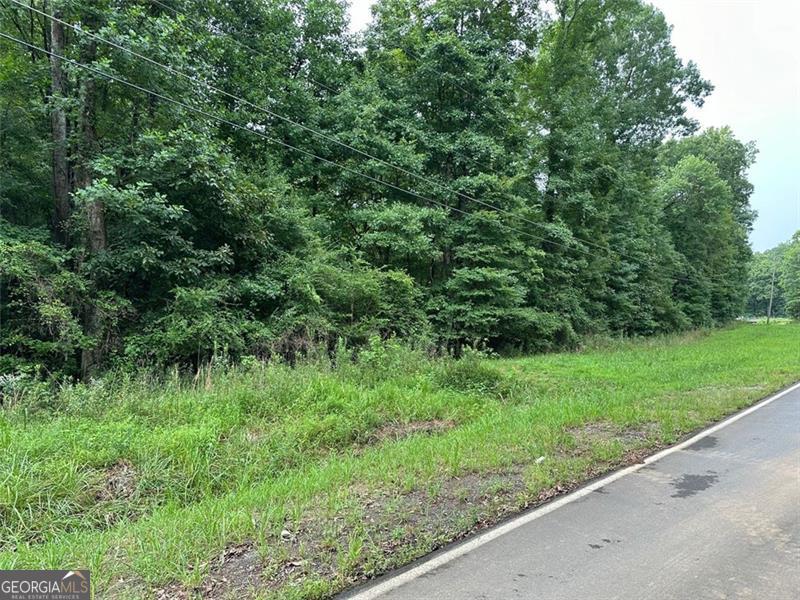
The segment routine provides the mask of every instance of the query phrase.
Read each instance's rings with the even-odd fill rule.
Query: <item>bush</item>
[[[160,317],[156,318],[143,334],[129,336],[126,343],[126,356],[135,363],[167,365],[173,363],[190,364],[196,367],[220,355],[238,357],[266,345],[267,337],[263,326],[250,318],[247,312],[230,304],[223,281],[209,287],[175,288],[174,299]]]
[[[61,248],[46,241],[46,232],[38,229],[16,226],[0,221],[0,321],[3,335],[0,339],[0,373],[19,372],[27,367],[57,376],[75,374],[75,356],[87,342],[82,333],[79,310],[81,299],[86,291],[86,282],[67,268],[71,255]]]
[[[503,396],[508,389],[510,384],[508,376],[487,361],[488,354],[472,348],[466,348],[460,359],[449,358],[442,360],[436,379],[439,385],[459,392],[497,396]]]

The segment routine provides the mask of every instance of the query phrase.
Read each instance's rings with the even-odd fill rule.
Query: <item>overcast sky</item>
[[[754,250],[761,251],[789,239],[794,231],[800,229],[800,0],[651,0],[664,14],[673,27],[673,42],[682,58],[697,62],[704,77],[714,83],[715,89],[702,108],[691,113],[704,126],[730,125],[736,135],[744,141],[755,141],[760,152],[750,174],[755,190],[751,202],[759,214],[751,239]],[[370,9],[373,0],[351,0],[351,29],[362,29],[371,19]]]

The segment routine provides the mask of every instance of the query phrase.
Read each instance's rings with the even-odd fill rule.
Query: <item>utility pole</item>
[[[770,322],[773,300],[774,292],[775,270],[776,272],[775,264],[773,264],[773,267],[771,279],[770,294],[767,315],[767,326]]]

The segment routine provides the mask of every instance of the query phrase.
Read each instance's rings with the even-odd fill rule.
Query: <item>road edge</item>
[[[393,575],[388,574],[375,581],[343,593],[336,597],[342,600],[372,600],[454,560],[478,548],[483,545],[562,507],[586,496],[594,491],[659,460],[675,452],[685,449],[705,437],[714,433],[786,395],[800,388],[800,382],[797,382],[733,414],[674,445],[657,452],[645,458],[642,462],[619,469],[600,478],[590,481],[576,490],[533,509],[522,513],[492,528],[419,560],[418,564],[412,563]]]

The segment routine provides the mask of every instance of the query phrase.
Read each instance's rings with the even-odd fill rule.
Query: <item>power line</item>
[[[220,89],[199,79],[114,42],[55,17],[17,0],[10,0],[18,5],[71,28],[80,34],[86,35],[155,65],[173,74],[181,77],[289,123],[404,173],[494,210],[538,227],[546,227],[545,225],[535,222],[493,205],[456,191],[444,185],[419,175],[415,174],[304,125],[268,109],[254,104],[245,99]],[[254,133],[265,139],[302,153],[351,173],[450,210],[466,215],[473,214],[437,201],[411,190],[406,189],[325,158],[253,129],[201,110],[123,79],[115,77],[89,66],[55,54],[19,39],[3,34],[6,38],[96,73],[104,77],[167,101],[233,127]],[[552,244],[567,250],[571,249],[590,256],[595,255],[577,246],[571,247],[552,239],[541,237],[528,232],[495,222],[495,224],[538,241]],[[601,249],[613,258],[610,248],[573,236],[573,240]],[[691,281],[674,271],[670,273],[675,280]],[[629,257],[617,251],[616,257],[634,261]],[[158,0],[150,0],[159,4]]]
[[[406,175],[440,188],[460,197],[500,213],[506,214],[529,224],[542,228],[547,226],[517,215],[512,212],[471,196],[458,192],[447,186],[424,176],[414,173],[352,146],[328,134],[321,132],[266,108],[255,104],[242,97],[230,93],[191,75],[160,62],[136,51],[35,8],[19,0],[9,0],[14,3],[70,28],[79,33],[118,49],[160,68],[173,75],[181,77],[195,84],[203,86],[214,92],[295,126],[314,135],[348,149],[388,167],[392,168]],[[541,237],[526,233],[539,241],[546,242],[568,250],[570,247],[548,238]],[[608,252],[608,248],[592,242],[583,242]],[[578,247],[573,247],[571,248],[593,257],[593,254]]]
[[[380,158],[340,140],[333,136],[296,122],[267,108],[256,105],[243,98],[215,88],[209,84],[205,84],[212,90],[242,102],[249,106],[332,142],[388,167],[395,169],[408,176],[445,190],[459,197],[499,212],[511,215],[522,222],[547,231],[547,225],[531,220],[507,210],[453,189],[447,185],[420,174],[414,173],[402,167]],[[572,239],[585,245],[602,251],[612,258],[616,256],[633,260],[619,252],[613,253],[610,247],[574,235],[570,232]],[[184,12],[165,4],[160,0],[148,0],[176,15],[182,16],[188,21],[208,32],[207,28]],[[567,250],[572,249],[591,257],[596,256],[593,252],[584,250],[578,246],[569,247],[547,237],[539,240]],[[231,34],[226,32],[226,36],[255,55],[267,59],[261,52],[241,42]],[[419,62],[420,57],[408,47],[398,48]],[[471,98],[477,101],[476,97],[455,80],[454,85]],[[139,57],[164,68],[172,69],[147,57]],[[473,161],[478,165],[484,167],[489,174],[494,174],[491,170],[477,161]],[[128,49],[106,41],[124,51],[134,53]],[[27,6],[17,0],[10,0],[22,6]],[[184,73],[175,73],[185,77]],[[47,13],[40,13],[51,18]]]
[[[437,187],[464,199],[481,205],[495,211],[511,215],[524,222],[542,229],[547,227],[540,223],[535,222],[467,194],[455,190],[444,184],[423,175],[418,174],[385,160],[342,141],[330,134],[318,130],[293,120],[267,108],[254,104],[246,99],[217,88],[210,84],[205,84],[213,91],[243,103],[250,107],[265,113],[354,152],[418,180]],[[98,40],[102,41],[167,70],[172,73],[189,79],[196,82],[197,79],[152,59],[148,57],[140,55],[129,49],[95,36]],[[602,250],[608,251],[607,247],[585,240],[578,240]],[[166,6],[158,0],[149,0],[161,6]],[[185,16],[185,14],[175,9],[169,9],[176,13]],[[18,0],[10,0],[22,6],[26,5]],[[556,241],[544,239],[558,246]],[[247,47],[260,55],[257,51]],[[228,34],[231,39],[236,39]],[[40,13],[49,17],[46,13]]]
[[[203,83],[212,90],[244,103],[249,106],[296,126],[302,129],[396,170],[406,175],[440,188],[467,200],[471,201],[498,212],[507,214],[525,223],[541,229],[547,229],[547,225],[537,222],[453,189],[446,185],[398,166],[345,143],[330,135],[294,121],[269,109],[254,104],[243,98],[218,89],[209,84]],[[607,246],[576,236],[570,232],[572,239],[577,242],[601,250],[610,258],[622,258],[634,263],[638,262],[628,256]],[[595,257],[595,253],[583,249],[578,246],[571,247],[549,238],[544,238],[527,234],[539,240],[567,250],[571,249],[591,257]],[[192,18],[184,12],[164,4],[161,0],[148,0],[182,17],[208,32],[208,28]],[[262,58],[268,58],[257,50],[241,42],[230,34],[226,32],[227,37]],[[191,79],[192,77],[144,56],[138,56],[142,59],[170,70],[174,73]],[[405,47],[400,49],[418,61],[422,59],[410,49]],[[467,95],[476,100],[475,96],[456,81],[455,85]],[[133,51],[103,39],[97,38],[123,50],[136,55]],[[672,272],[671,275],[677,280],[691,281]],[[17,0],[10,0],[21,6],[28,6]],[[49,18],[55,18],[45,13],[40,13]]]
[[[254,134],[262,138],[339,168],[346,172],[362,177],[379,184],[450,210],[469,216],[478,216],[487,218],[479,213],[470,213],[435,200],[415,192],[385,181],[300,148],[282,140],[269,136],[255,129],[229,120],[204,110],[189,105],[181,101],[139,85],[96,68],[45,49],[0,31],[1,37],[65,62],[136,90],[150,95],[223,124]],[[499,222],[491,221],[491,223],[505,229],[542,241],[546,240],[528,232],[509,226]]]
[[[459,197],[512,217],[542,230],[547,230],[547,225],[531,220],[507,210],[453,189],[444,184],[396,165],[344,142],[327,133],[321,132],[266,108],[254,104],[244,98],[219,89],[210,84],[204,83],[211,90],[241,102],[249,106],[334,143],[400,172],[408,176],[445,190]],[[637,261],[615,249],[574,235],[570,232],[572,239],[585,245],[602,251],[610,258],[623,258],[635,264]],[[127,48],[95,36],[100,40],[178,75],[193,81],[198,81],[194,78],[148,57],[142,56]],[[584,249],[579,246],[568,246],[549,237],[545,238],[527,234],[542,242],[548,243],[566,250],[573,250],[594,258],[595,253]],[[184,12],[168,6],[159,0],[148,0],[192,22],[197,23]],[[417,61],[422,59],[408,48],[399,48]],[[475,95],[464,89],[456,80],[455,85],[475,101]],[[242,44],[247,49],[265,59],[263,54],[249,46]],[[677,280],[690,281],[672,271],[671,275]],[[27,6],[18,0],[10,0],[21,6]],[[225,34],[234,41],[239,41],[231,35]],[[36,11],[50,18],[55,17]],[[71,27],[69,23],[63,23]]]
[[[206,25],[194,19],[184,12],[174,8],[158,0],[148,0],[153,3],[177,16],[181,16],[201,30],[205,33],[211,33]],[[224,35],[239,46],[265,59],[270,60],[263,53],[248,45],[229,33],[222,32]],[[333,94],[339,93],[338,91],[306,75],[304,79],[320,87]]]

